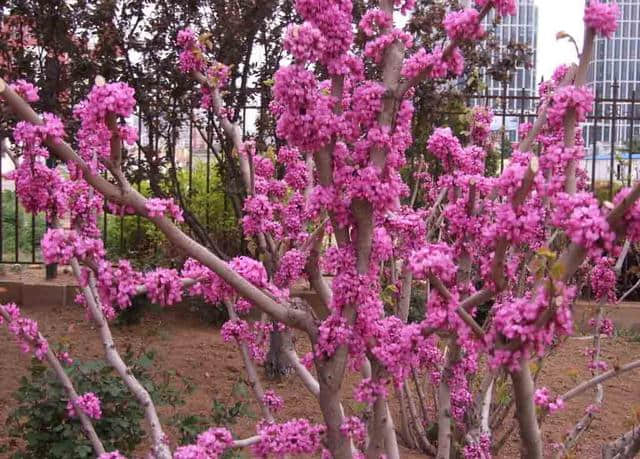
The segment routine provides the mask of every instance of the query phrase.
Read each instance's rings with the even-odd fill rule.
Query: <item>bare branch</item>
[[[90,284],[82,286],[82,273],[78,262],[75,258],[70,261],[75,276],[81,286],[81,290],[85,298],[92,317],[99,329],[107,360],[122,379],[125,384],[141,405],[150,428],[153,441],[153,453],[160,459],[171,459],[171,452],[166,442],[166,437],[161,424],[154,404],[147,390],[142,386],[122,359],[117,350],[107,321],[103,313],[98,297],[95,293],[94,276],[90,273],[89,280]]]
[[[580,384],[568,391],[560,397],[565,402],[581,394],[587,390],[607,380],[621,375],[627,372],[640,368],[640,359],[639,359],[618,367],[617,367]]]

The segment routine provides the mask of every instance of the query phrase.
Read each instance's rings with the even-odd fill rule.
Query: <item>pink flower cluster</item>
[[[151,198],[146,200],[145,207],[148,213],[149,217],[162,217],[166,215],[179,222],[184,222],[183,212],[181,208],[175,203],[173,199]]]
[[[636,201],[624,215],[623,220],[627,228],[627,235],[630,240],[635,241],[640,241],[640,204]],[[631,189],[625,187],[618,192],[614,198],[614,204],[618,205],[630,195]]]
[[[313,73],[301,66],[294,65],[281,67],[274,76],[275,82],[273,89],[273,100],[271,104],[271,110],[277,117],[277,124],[276,128],[278,136],[286,140],[290,147],[297,147],[303,152],[319,150],[330,140],[335,128],[335,119],[332,109],[333,101],[330,97],[323,93]],[[306,113],[303,117],[299,113]]]
[[[84,237],[74,230],[56,229],[49,229],[44,235],[41,241],[41,249],[44,260],[48,263],[52,263],[69,264],[72,258],[95,261],[103,257],[105,253],[102,241],[99,239]]]
[[[456,46],[448,58],[444,59],[442,47],[435,47],[430,54],[423,48],[422,48],[405,60],[402,71],[402,76],[409,79],[414,79],[426,71],[431,78],[444,78],[448,76],[460,76],[464,70],[464,59],[459,49]]]
[[[4,323],[5,318],[3,317],[6,313],[10,318],[7,325],[10,332],[14,334],[20,345],[23,352],[30,352],[33,346],[35,357],[42,361],[49,349],[49,345],[45,338],[39,332],[37,322],[28,318],[22,317],[20,310],[17,305],[13,303],[0,305],[0,308],[5,313],[0,315],[0,326]]]
[[[284,405],[283,399],[276,394],[273,390],[266,390],[262,398],[262,401],[272,412],[276,412],[282,409]]]
[[[345,418],[340,428],[341,433],[352,440],[358,447],[363,447],[365,444],[367,433],[366,425],[359,417],[355,416],[350,416]]]
[[[487,147],[490,139],[491,131],[491,124],[493,120],[493,114],[490,108],[478,106],[474,108],[472,112],[471,129],[470,137],[474,144],[481,147]]]
[[[113,133],[109,126],[109,117],[120,117],[127,118],[132,114],[135,106],[134,89],[124,83],[110,83],[101,85],[95,84],[86,99],[74,107],[74,114],[81,124],[76,136],[80,155],[94,172],[100,170],[102,166],[97,159],[101,158],[109,159],[111,151],[111,141]],[[134,128],[125,124],[116,125],[115,128],[124,141],[129,144],[133,144],[137,139],[137,132]]]
[[[38,88],[32,84],[22,79],[20,79],[11,84],[11,88],[26,101],[30,103],[37,102],[39,99]]]
[[[603,334],[607,336],[612,336],[614,332],[615,327],[611,319],[606,318],[602,318],[599,325],[598,329],[593,331],[596,334]],[[598,324],[597,318],[591,318],[588,325],[595,328]]]
[[[252,452],[257,458],[282,457],[289,454],[296,455],[312,455],[320,449],[326,427],[322,425],[314,425],[305,419],[294,419],[282,424],[268,423],[264,423],[258,428],[259,442],[252,446]]]
[[[386,384],[381,381],[377,381],[370,378],[366,378],[359,383],[354,392],[354,396],[356,400],[362,403],[372,404],[379,398],[386,398],[387,392]]]
[[[473,146],[463,149],[458,138],[454,136],[450,128],[436,128],[433,133],[428,139],[427,146],[428,151],[441,161],[442,166],[448,174],[457,171],[469,174],[478,174],[484,171],[484,159],[486,152],[480,147]],[[482,135],[476,130],[475,135]],[[486,127],[478,128],[479,129],[486,129]]]
[[[492,457],[491,450],[491,440],[489,434],[484,433],[479,436],[478,441],[471,442],[466,445],[463,449],[463,455],[464,459],[489,459]]]
[[[224,453],[233,443],[233,438],[231,432],[224,428],[212,428],[198,435],[196,443],[192,445],[182,446],[177,448],[173,456],[176,459],[219,459]]]
[[[470,8],[459,11],[454,11],[447,14],[443,22],[446,31],[448,36],[451,40],[474,40],[482,38],[484,36],[485,32],[484,28],[480,22],[479,13],[476,9]]]
[[[430,371],[437,371],[442,362],[442,353],[438,348],[437,339],[432,336],[425,338],[423,334],[424,329],[428,327],[427,323],[415,324],[404,324],[398,317],[387,317],[374,323],[369,323],[370,330],[367,334],[375,340],[375,345],[371,346],[371,352],[383,365],[392,378],[397,387],[401,386],[414,368],[424,368]]]
[[[620,15],[619,7],[615,1],[611,1],[610,3],[605,3],[598,0],[591,0],[585,9],[584,21],[587,26],[594,29],[599,34],[609,38],[613,37],[617,28],[617,22]]]
[[[266,357],[266,341],[272,328],[270,323],[255,322],[251,324],[244,320],[240,319],[226,321],[222,327],[221,332],[221,336],[225,342],[230,342],[235,340],[237,343],[247,345],[251,358],[258,363],[262,363]]]
[[[536,390],[534,396],[534,400],[535,404],[545,409],[547,409],[552,413],[561,410],[564,406],[564,401],[559,397],[554,400],[551,399],[549,389],[545,387]]]
[[[317,61],[322,57],[322,51],[325,45],[324,38],[320,30],[315,27],[309,22],[306,22],[301,25],[293,24],[287,27],[283,44],[284,48],[291,54],[301,63]]]
[[[352,19],[352,0],[296,0],[296,8],[299,14],[316,28],[324,38],[324,44],[321,49],[321,55],[319,61],[329,67],[336,61],[345,56],[351,45],[353,40]]]
[[[106,453],[102,453],[98,458],[99,459],[127,459],[126,456],[122,455],[119,451],[115,451]]]
[[[494,7],[498,15],[502,16],[511,15],[515,15],[517,10],[516,0],[475,0],[476,4],[479,8],[484,8],[488,4]]]
[[[30,161],[25,158],[16,169],[5,175],[7,179],[15,181],[16,193],[22,205],[28,212],[35,213],[46,212],[47,221],[51,221],[58,216],[64,214],[68,205],[68,201],[62,191],[63,187],[63,182],[58,170],[47,167],[43,162],[38,160]]]
[[[182,283],[178,273],[175,269],[170,269],[158,268],[156,270],[146,273],[144,277],[144,284],[147,289],[147,295],[153,303],[163,305],[172,305],[178,303],[182,300]]]
[[[572,331],[572,318],[571,307],[575,294],[575,287],[567,287],[555,281],[552,287],[539,288],[536,292],[522,298],[508,299],[499,304],[494,305],[495,315],[494,320],[486,338],[492,354],[491,363],[494,367],[505,365],[511,370],[519,368],[521,359],[543,354],[546,347],[550,345],[556,335],[570,335]],[[519,341],[519,346],[512,349],[505,343]],[[541,317],[545,314],[549,315],[544,322],[540,323]]]
[[[617,276],[612,266],[612,260],[606,257],[601,257],[596,260],[595,266],[592,268],[589,279],[592,292],[596,299],[600,301],[605,301],[611,304],[615,304],[617,299],[616,288]]]
[[[386,12],[378,8],[373,8],[366,11],[359,24],[360,29],[362,30],[367,37],[373,37],[392,26],[393,22],[393,18]]]
[[[68,417],[72,418],[77,416],[76,412],[76,408],[80,409],[91,419],[99,420],[102,416],[101,403],[99,398],[93,392],[89,392],[77,397],[73,402],[68,401],[66,409]]]
[[[453,283],[458,269],[453,260],[453,251],[451,247],[443,243],[428,244],[423,248],[414,252],[409,260],[409,264],[415,277],[419,279],[428,279],[429,276],[433,276],[439,279],[446,284]]]
[[[63,179],[57,169],[47,167],[44,163],[44,159],[50,155],[44,145],[45,141],[58,142],[65,136],[64,128],[60,119],[49,113],[42,114],[43,125],[36,125],[22,121],[16,124],[13,134],[14,138],[18,145],[22,146],[22,160],[16,169],[6,174],[5,178],[15,181],[16,192],[20,201],[27,211],[34,213],[45,212],[49,221],[65,212],[68,206],[68,200],[63,190]]]
[[[577,121],[581,122],[585,121],[587,113],[591,111],[594,99],[593,93],[589,88],[583,87],[577,87],[569,85],[557,89],[553,94],[551,98],[551,103],[547,111],[548,121],[551,126],[559,129],[563,127],[564,120],[568,110],[573,109],[576,113]]]
[[[608,224],[605,217],[599,207],[597,199],[590,193],[583,192],[572,195],[565,193],[558,193],[555,197],[555,208],[551,219],[554,225],[563,229],[573,242],[582,246],[587,250],[590,256],[599,257],[604,249],[611,250],[615,237]]]
[[[178,32],[177,37],[177,44],[182,50],[179,57],[180,65],[180,70],[184,73],[201,72],[206,79],[207,84],[201,88],[201,106],[206,109],[214,107],[218,116],[227,117],[224,107],[219,107],[214,105],[214,97],[212,90],[225,88],[228,83],[230,76],[230,69],[224,64],[217,62],[209,63],[205,55],[207,48],[207,38],[199,39],[191,28],[187,28]]]
[[[283,255],[280,260],[280,265],[274,279],[276,285],[283,288],[288,287],[293,283],[301,278],[304,274],[304,270],[307,258],[307,254],[297,249],[292,249]]]
[[[411,35],[399,29],[395,28],[367,43],[365,47],[365,55],[373,60],[376,64],[380,64],[385,54],[386,49],[392,44],[396,42],[402,43],[405,48],[410,48],[413,43]]]
[[[109,319],[113,319],[119,310],[123,310],[131,307],[131,298],[137,294],[138,288],[144,281],[143,276],[136,272],[127,260],[119,260],[117,265],[113,266],[110,262],[103,260],[98,263],[97,288],[104,314]]]

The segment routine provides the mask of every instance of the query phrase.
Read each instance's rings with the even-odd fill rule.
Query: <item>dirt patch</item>
[[[129,346],[135,352],[152,349],[157,351],[156,363],[159,374],[172,369],[179,376],[187,376],[194,387],[194,391],[185,395],[186,404],[175,409],[164,407],[160,415],[165,421],[176,413],[205,415],[214,399],[224,400],[228,398],[235,384],[244,378],[244,371],[236,346],[222,342],[219,329],[204,322],[200,316],[185,306],[157,312],[148,311],[139,325],[112,327],[115,340],[120,351]],[[604,408],[577,451],[581,457],[598,458],[601,445],[629,428],[640,406],[640,371],[608,382],[605,386]],[[103,353],[97,330],[84,319],[84,312],[76,307],[24,307],[23,312],[39,322],[42,331],[52,343],[63,341],[73,343],[72,356],[84,360],[102,358]],[[576,381],[589,376],[582,350],[590,345],[589,341],[567,340],[548,361],[542,370],[538,386],[545,385],[556,395],[574,386]],[[5,327],[0,327],[0,346],[3,350],[3,356],[0,360],[0,445],[9,440],[4,428],[7,415],[16,406],[12,394],[17,388],[20,377],[28,371],[29,359],[17,347]],[[285,399],[285,407],[277,417],[279,421],[300,417],[307,417],[316,422],[322,422],[317,401],[295,381],[287,379],[280,383],[265,382],[266,387],[273,389]],[[543,433],[547,444],[559,441],[562,435],[582,415],[593,394],[589,393],[569,403],[565,410],[547,419],[543,426]],[[617,362],[626,362],[640,354],[640,344],[624,339],[606,339],[603,344],[604,357],[611,366]],[[344,385],[345,409],[349,415],[357,406],[350,398],[354,384],[359,380],[358,375],[349,374]],[[255,419],[241,418],[232,428],[239,437],[254,435]],[[518,456],[516,441],[507,444],[499,457],[507,459]],[[172,445],[176,444],[178,434],[175,428],[165,423]],[[417,458],[423,455],[403,449],[402,458]],[[299,339],[298,348],[301,353],[308,351],[308,345]],[[259,413],[257,405],[248,397],[253,413]]]

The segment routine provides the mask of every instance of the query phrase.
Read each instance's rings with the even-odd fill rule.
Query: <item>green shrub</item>
[[[34,358],[30,368],[30,376],[21,378],[21,385],[14,395],[20,405],[8,416],[9,435],[25,440],[24,448],[15,452],[12,457],[16,459],[29,458],[93,458],[93,451],[89,442],[83,434],[79,420],[69,418],[66,413],[67,395],[53,371]],[[87,392],[94,392],[101,399],[102,419],[94,421],[94,426],[107,451],[117,450],[129,456],[145,437],[141,424],[144,414],[139,404],[119,377],[107,362],[98,360],[83,362],[75,361],[66,371],[80,395]],[[158,385],[151,378],[150,369],[154,359],[154,352],[146,352],[135,358],[128,352],[124,359],[130,363],[133,373],[147,390],[157,405],[170,404],[174,406],[183,403],[179,392],[171,388],[169,378],[165,377]]]
[[[595,194],[597,198],[600,202],[606,201],[610,201],[612,199],[610,195],[610,182],[607,180],[602,180],[600,181],[596,181]],[[622,182],[614,180],[613,185],[613,195],[614,197],[617,193],[623,186]]]
[[[36,259],[40,259],[40,240],[45,231],[46,226],[43,213],[32,218],[19,203],[17,209],[18,220],[16,220],[15,192],[8,190],[4,190],[1,195],[2,205],[2,252],[4,261],[15,260],[16,240],[16,236],[18,241],[19,261],[30,261],[34,247],[33,240],[35,240]]]
[[[204,301],[202,297],[185,296],[180,304],[172,306],[172,309],[179,308],[183,308],[182,310],[196,315],[205,323],[218,327],[222,326],[229,318],[226,308],[213,305]],[[132,299],[132,305],[128,308],[120,312],[114,322],[115,326],[130,326],[140,324],[143,318],[147,313],[156,314],[162,314],[164,307],[151,303],[146,295],[138,295]]]
[[[214,399],[210,411],[207,415],[178,415],[174,416],[172,423],[177,428],[180,433],[180,445],[195,443],[198,434],[212,427],[217,426],[228,427],[236,423],[240,418],[245,417],[252,419],[256,417],[252,412],[249,405],[246,401],[248,398],[248,387],[244,382],[239,381],[234,384],[230,398],[229,396],[228,404],[223,401]]]
[[[210,236],[223,251],[232,256],[239,253],[242,236],[242,232],[234,213],[231,204],[227,202],[222,181],[214,163],[209,166],[209,189],[207,193],[207,165],[203,162],[194,163],[192,178],[192,186],[189,190],[189,173],[187,169],[178,170],[178,180],[188,208],[207,229]],[[108,214],[105,245],[110,258],[125,257],[131,260],[137,268],[142,269],[160,266],[170,266],[181,256],[171,245],[166,243],[164,235],[151,223],[145,219],[135,216],[120,217]],[[147,197],[152,195],[148,181],[140,183],[140,192]],[[104,220],[100,220],[101,227],[104,231]],[[188,231],[188,227],[183,225],[184,229]]]

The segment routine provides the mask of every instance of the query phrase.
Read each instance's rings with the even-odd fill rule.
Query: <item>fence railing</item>
[[[617,187],[640,180],[640,104],[634,90],[630,98],[618,98],[618,85],[614,83],[609,98],[596,93],[593,111],[583,125],[586,154],[583,166],[588,175],[591,187],[606,198],[611,199]],[[0,167],[0,264],[41,264],[40,240],[47,228],[43,215],[30,215],[23,210],[13,188],[13,183],[2,176],[14,167],[8,158],[1,158]],[[215,164],[215,154],[211,149],[213,132],[210,119],[202,132],[197,131],[192,122],[187,121],[173,141],[163,146],[159,142],[160,137],[151,130],[145,129],[138,117],[139,130],[144,144],[152,144],[157,148],[168,148],[175,157],[178,167],[185,171],[187,190],[194,190],[194,167],[200,163],[205,167],[204,192],[208,195],[212,188],[212,168]],[[516,140],[518,124],[535,120],[539,97],[531,95],[523,88],[517,96],[505,88],[501,93],[476,95],[467,100],[470,105],[483,104],[492,107],[494,114],[494,134],[499,145],[501,171],[508,162],[511,142]],[[104,213],[101,217],[102,232],[105,245],[124,252],[126,245],[136,241],[127,240],[125,233],[125,224],[133,223],[137,230],[136,238],[140,236],[141,221],[139,216],[115,216]],[[251,130],[247,123],[251,111],[259,111],[262,107],[255,105],[243,108],[243,132]],[[211,228],[209,204],[205,202],[204,227]],[[141,151],[133,149],[132,154],[137,156],[137,163],[141,164]],[[442,116],[455,114],[442,112]]]

